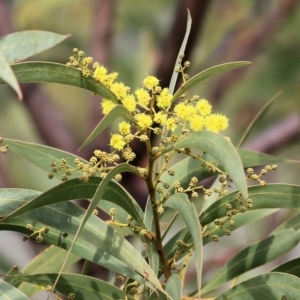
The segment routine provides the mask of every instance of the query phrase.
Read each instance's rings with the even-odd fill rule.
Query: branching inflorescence
[[[162,271],[167,279],[171,275],[171,270],[177,270],[179,275],[183,276],[194,248],[192,243],[186,243],[181,240],[177,241],[177,250],[172,258],[167,258],[164,252],[159,221],[160,216],[164,211],[164,203],[173,193],[184,193],[189,195],[190,199],[195,199],[199,197],[199,192],[203,191],[205,196],[217,195],[216,199],[228,194],[227,188],[231,179],[219,166],[206,160],[203,152],[195,153],[189,148],[180,148],[164,153],[166,147],[187,137],[190,133],[204,130],[208,130],[217,133],[224,130],[228,127],[228,118],[220,113],[212,113],[212,104],[196,95],[190,97],[186,91],[176,103],[168,89],[160,86],[159,81],[155,76],[147,76],[143,81],[143,86],[131,93],[130,88],[123,83],[117,81],[118,76],[116,72],[109,73],[106,67],[96,62],[90,57],[84,57],[84,52],[74,48],[74,55],[70,57],[67,67],[75,68],[81,71],[83,77],[91,77],[97,82],[102,84],[112,92],[118,101],[103,98],[101,102],[101,112],[105,116],[118,106],[123,106],[132,117],[121,121],[117,125],[118,132],[112,134],[109,143],[112,151],[95,150],[88,163],[82,161],[77,157],[74,162],[77,167],[70,167],[65,159],[61,159],[60,164],[51,161],[52,172],[48,175],[51,179],[55,173],[63,171],[62,180],[66,181],[73,172],[80,170],[83,174],[80,180],[87,182],[91,176],[99,176],[104,179],[109,172],[123,161],[132,164],[136,156],[130,145],[134,138],[145,144],[148,156],[148,167],[135,166],[139,175],[147,184],[150,199],[152,203],[155,228],[155,233],[131,224],[132,217],[128,216],[126,224],[119,223],[115,217],[117,213],[116,208],[110,208],[111,220],[107,223],[122,227],[130,227],[134,232],[139,233],[155,244],[161,259]],[[198,161],[212,174],[219,175],[219,186],[211,190],[204,187],[196,176],[192,176],[186,188],[176,177],[166,183],[161,177],[167,174],[171,178],[175,175],[175,171],[169,166],[171,158],[177,154],[187,156]],[[219,241],[218,230],[223,230],[225,235],[231,235],[230,227],[235,227],[234,216],[252,208],[252,199],[244,199],[239,192],[234,199],[236,203],[234,209],[230,203],[225,204],[226,212],[224,217],[214,220],[215,227],[208,230],[205,226],[202,232],[203,238],[209,237],[214,241]],[[251,168],[247,170],[247,178],[258,181],[263,188],[266,182],[259,178],[269,171],[276,169],[276,166],[267,166],[256,176]],[[180,54],[179,65],[174,71],[181,74],[183,84],[187,81],[189,77],[185,70],[191,65],[188,61],[183,63],[184,54]],[[152,142],[151,135],[159,137],[160,141],[158,145]],[[123,177],[119,174],[115,176],[115,181],[120,181]],[[184,255],[183,259],[179,268],[176,262]]]

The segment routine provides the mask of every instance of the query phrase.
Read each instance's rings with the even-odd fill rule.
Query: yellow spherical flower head
[[[126,109],[130,112],[131,112],[135,111],[136,107],[136,102],[134,96],[135,95],[129,95],[125,97],[122,101],[123,104]]]
[[[110,146],[115,149],[118,150],[122,150],[124,147],[126,143],[123,136],[119,134],[113,134],[111,137],[110,142]]]
[[[197,115],[193,115],[190,120],[190,128],[194,131],[199,131],[203,129],[205,125],[205,120],[203,116]]]
[[[180,103],[175,106],[174,111],[177,115],[177,116],[185,121],[190,121],[193,115],[194,116],[197,112],[194,106],[190,105],[185,105],[184,103]]]
[[[175,118],[171,117],[166,121],[166,128],[171,131],[172,131],[172,132],[176,130],[177,126],[177,124]]]
[[[228,119],[226,116],[219,114],[211,114],[205,118],[205,125],[207,129],[212,131],[217,132],[224,130],[228,127]]]
[[[151,99],[150,95],[149,95],[148,91],[145,90],[141,88],[141,89],[136,90],[135,93],[136,96],[139,104],[145,107],[147,107]]]
[[[154,121],[155,122],[159,124],[164,125],[166,122],[167,118],[167,114],[162,113],[162,111],[159,111],[159,112],[155,114]]]
[[[170,107],[171,106],[171,102],[172,96],[168,91],[168,88],[164,88],[160,94],[161,95],[157,96],[157,106],[162,109],[166,109]]]
[[[130,89],[129,87],[124,85],[125,84],[121,83],[116,82],[118,83],[113,83],[110,88],[113,93],[114,93],[118,100],[120,100],[126,97]]]
[[[146,89],[151,90],[159,84],[159,80],[154,76],[148,76],[144,79],[143,84],[143,85]]]
[[[104,66],[100,65],[98,66],[97,66],[94,72],[93,78],[94,77],[96,81],[100,82],[104,82],[107,76],[107,70]]]
[[[135,118],[139,127],[143,130],[149,128],[152,124],[152,120],[150,115],[146,115],[145,113],[140,113],[135,116]]]
[[[126,135],[130,133],[130,130],[131,126],[128,122],[122,121],[123,122],[119,123],[119,131],[122,135]]]
[[[112,101],[107,99],[103,99],[101,103],[102,111],[104,115],[106,115],[117,105],[116,103]]]
[[[109,88],[111,87],[114,82],[117,78],[118,77],[118,73],[117,72],[113,72],[113,73],[108,74],[106,78],[104,83],[106,87],[107,86]]]
[[[203,116],[207,116],[211,114],[211,111],[212,107],[210,103],[205,99],[201,99],[197,102],[196,107],[197,111]]]

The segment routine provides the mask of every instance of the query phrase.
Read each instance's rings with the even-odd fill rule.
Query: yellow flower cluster
[[[119,133],[112,135],[109,143],[112,148],[116,150],[121,151],[128,149],[129,145],[133,138],[138,138],[144,142],[148,140],[151,130],[156,134],[162,134],[162,127],[173,132],[177,129],[185,130],[199,131],[204,129],[219,132],[228,128],[228,119],[224,116],[220,114],[213,114],[211,105],[206,99],[199,99],[198,95],[191,98],[186,96],[185,100],[175,105],[172,111],[173,96],[167,88],[160,88],[159,81],[155,76],[147,76],[143,81],[143,87],[138,89],[134,93],[130,93],[130,88],[121,82],[116,82],[118,75],[116,72],[109,73],[105,67],[97,63],[93,63],[94,72],[91,74],[96,81],[101,83],[112,91],[120,103],[107,99],[102,99],[101,106],[103,115],[108,115],[112,109],[121,104],[125,107],[135,120],[134,125],[124,121],[119,124]],[[87,67],[93,62],[92,58],[82,58],[83,54],[81,50],[77,59],[73,57],[70,61],[69,65],[85,71],[88,75]]]

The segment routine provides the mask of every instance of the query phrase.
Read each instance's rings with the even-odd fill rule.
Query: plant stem
[[[156,245],[158,253],[160,257],[163,267],[163,271],[166,279],[167,279],[171,276],[171,272],[170,265],[165,255],[165,254],[162,243],[162,239],[160,230],[158,213],[156,209],[155,209],[157,205],[156,206],[155,188],[153,182],[152,173],[153,175],[154,162],[155,160],[149,156],[148,175],[146,179],[146,182],[148,189],[152,205],[153,217],[155,229],[155,237],[154,241]]]

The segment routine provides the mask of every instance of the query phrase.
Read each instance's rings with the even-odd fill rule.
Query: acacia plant
[[[184,59],[184,50],[190,26],[189,20],[186,36],[178,55],[173,76],[169,87],[161,87],[158,78],[150,75],[142,80],[140,88],[133,91],[124,83],[118,81],[118,75],[76,49],[66,65],[48,62],[29,62],[15,63],[62,41],[66,37],[50,33],[33,31],[12,34],[0,39],[1,83],[8,83],[22,96],[18,82],[51,82],[65,84],[85,89],[99,96],[103,118],[81,147],[86,146],[113,123],[114,129],[108,142],[111,151],[95,149],[92,157],[87,161],[75,155],[50,147],[1,137],[1,153],[15,152],[47,172],[50,179],[54,177],[61,179],[61,183],[45,192],[14,188],[0,188],[0,229],[21,232],[24,236],[23,240],[35,239],[37,243],[45,243],[50,246],[22,270],[14,267],[0,280],[0,292],[8,299],[26,300],[41,289],[49,291],[49,297],[75,299],[204,299],[209,296],[218,299],[298,299],[300,294],[299,259],[285,263],[275,269],[236,285],[221,293],[218,288],[242,274],[277,258],[294,248],[300,240],[299,223],[299,214],[276,228],[270,236],[246,247],[220,268],[208,282],[202,283],[203,246],[212,243],[218,257],[218,242],[221,238],[230,241],[236,229],[269,215],[280,208],[300,209],[300,186],[266,183],[263,177],[266,173],[275,171],[278,163],[291,161],[240,148],[256,123],[273,101],[269,102],[249,127],[237,147],[232,144],[229,138],[220,134],[229,124],[227,117],[214,111],[209,101],[191,93],[189,89],[209,77],[251,64],[243,61],[223,64],[205,70],[190,79],[187,72],[190,63]],[[145,212],[120,183],[128,171],[145,181],[149,195]],[[107,282],[87,275],[90,263],[101,265],[111,272]],[[136,155],[130,145],[136,139],[147,154],[147,166],[134,165]],[[64,272],[65,267],[72,265],[82,259],[86,260],[81,274]],[[186,275],[189,264],[194,267],[196,274],[195,284],[186,289]],[[89,207],[85,210],[71,200],[89,199]],[[106,221],[97,217],[98,208],[106,212],[112,217]],[[216,178],[211,188],[204,186],[203,179]],[[178,74],[182,82],[178,90],[174,91]],[[185,225],[178,229],[177,221],[180,217]],[[247,180],[254,181],[257,185],[247,186]],[[260,170],[251,168],[263,165]],[[133,245],[141,245],[137,250]]]

